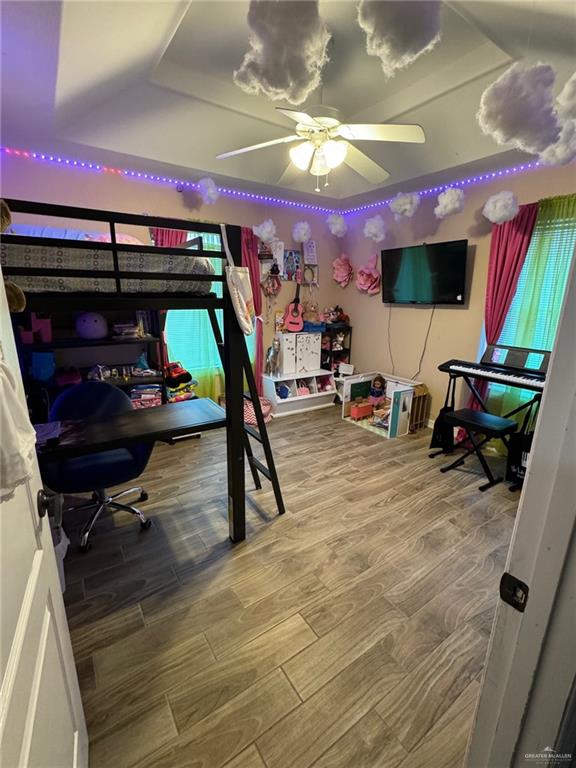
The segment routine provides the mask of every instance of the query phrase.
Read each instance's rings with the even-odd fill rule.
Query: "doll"
[[[343,311],[342,307],[337,305],[334,309],[335,316],[336,318],[333,322],[348,324],[350,319],[348,315]]]
[[[333,343],[332,349],[335,351],[342,351],[344,348],[345,333],[337,333]]]
[[[265,373],[274,376],[278,374],[279,370],[280,342],[279,338],[274,337],[272,344],[268,349],[266,354]]]
[[[375,406],[381,405],[385,400],[385,391],[386,383],[383,377],[378,374],[373,378],[368,398],[368,402]]]

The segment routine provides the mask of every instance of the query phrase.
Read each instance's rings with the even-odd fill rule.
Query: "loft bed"
[[[281,492],[244,336],[237,322],[224,275],[216,274],[209,259],[227,259],[224,251],[203,251],[202,234],[221,234],[221,225],[173,218],[157,217],[11,199],[4,199],[12,214],[56,218],[79,223],[96,222],[107,225],[108,231],[103,239],[93,240],[47,237],[25,234],[5,234],[1,236],[0,257],[3,274],[23,289],[30,311],[55,313],[59,311],[168,309],[207,310],[222,362],[225,378],[226,410],[222,412],[222,425],[226,427],[229,531],[232,541],[245,539],[245,452],[257,488],[261,488],[260,473],[272,482],[279,514],[285,512]],[[126,242],[118,226],[145,228],[146,233],[156,228],[199,233],[197,237],[186,242],[185,247],[160,246]],[[239,265],[241,256],[241,227],[226,224],[226,235],[233,259]],[[259,429],[244,424],[244,399],[252,400]],[[253,457],[248,435],[263,445],[266,464]],[[216,320],[215,309],[223,310],[223,338]],[[212,291],[214,282],[222,285],[221,297]],[[244,375],[250,391],[244,394]]]
[[[147,230],[158,228],[200,232],[220,234],[220,225],[161,217],[154,217],[7,199],[7,204],[13,214],[27,214],[73,220],[105,223],[109,229],[108,241],[73,239],[7,233],[3,235],[0,258],[3,270],[27,293],[28,305],[32,310],[51,311],[55,300],[65,300],[68,309],[84,309],[86,299],[94,309],[116,308],[120,299],[124,308],[140,307],[163,309],[190,308],[189,299],[208,299],[201,308],[214,307],[215,294],[211,293],[212,282],[225,282],[222,276],[215,275],[209,258],[225,259],[223,252],[203,251],[201,236],[187,242],[185,247],[167,247],[119,242],[121,235],[117,225],[126,225]],[[224,308],[222,299],[216,308]]]

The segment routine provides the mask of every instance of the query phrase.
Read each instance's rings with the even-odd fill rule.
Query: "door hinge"
[[[529,591],[529,586],[506,571],[501,577],[500,586],[500,596],[502,600],[520,612],[524,612],[527,603]]]

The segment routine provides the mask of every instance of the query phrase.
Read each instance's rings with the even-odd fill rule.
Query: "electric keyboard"
[[[542,350],[535,350],[499,345],[488,345],[480,363],[453,359],[441,364],[439,370],[453,375],[485,380],[491,382],[533,391],[541,392],[544,388],[550,352]]]

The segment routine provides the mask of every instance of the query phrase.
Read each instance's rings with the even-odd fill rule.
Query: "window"
[[[499,341],[503,345],[535,349],[552,350],[555,339],[570,268],[576,242],[576,196],[573,195],[541,201],[533,234]],[[506,396],[506,408],[529,398],[531,393],[491,384],[490,391],[493,395]]]
[[[166,337],[169,361],[179,361],[199,382],[196,394],[216,399],[222,391],[222,371],[219,353],[214,338],[207,310],[171,310],[167,313],[166,326]],[[188,240],[202,235],[204,251],[222,251],[220,234],[188,232]],[[211,260],[217,275],[222,275],[224,267],[224,261],[218,257]],[[255,359],[255,333],[247,339],[250,358]],[[214,282],[211,290],[218,296],[222,297],[222,283]],[[219,325],[222,332],[222,310],[216,310]]]

